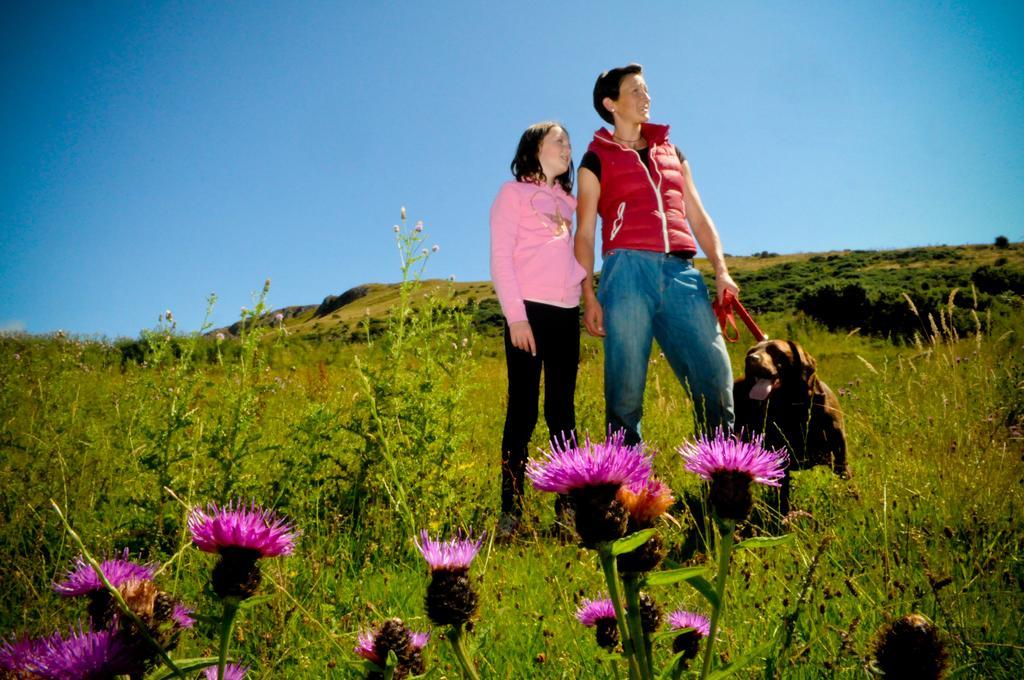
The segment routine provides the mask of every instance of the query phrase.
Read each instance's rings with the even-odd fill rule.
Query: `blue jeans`
[[[722,334],[711,307],[708,292],[701,273],[688,260],[658,252],[616,249],[605,257],[599,283],[598,298],[604,313],[605,394],[607,426],[612,430],[625,429],[627,443],[634,444],[641,440],[640,423],[643,410],[643,397],[652,342],[655,338],[680,382],[688,386],[694,402],[696,429],[701,432],[716,428],[732,429],[734,419],[732,370]]]

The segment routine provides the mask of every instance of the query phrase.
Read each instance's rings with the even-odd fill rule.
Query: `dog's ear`
[[[794,341],[789,342],[790,349],[793,359],[793,366],[794,372],[798,372],[801,380],[809,385],[816,371],[816,360],[803,349],[799,344]]]

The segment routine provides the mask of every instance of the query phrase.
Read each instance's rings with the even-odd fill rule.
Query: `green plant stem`
[[[646,644],[646,635],[643,630],[641,616],[639,590],[639,581],[635,575],[622,577],[627,603],[626,618],[634,648],[634,656],[636,657],[642,679],[653,678],[648,644]]]
[[[733,544],[733,533],[735,529],[735,522],[731,520],[720,520],[718,526],[720,535],[719,550],[718,572],[716,576],[715,590],[717,597],[717,602],[714,606],[705,650],[703,668],[701,675],[702,680],[707,677],[711,669],[713,649],[719,619],[724,607],[724,599],[730,556]]]
[[[481,680],[470,658],[466,648],[461,624],[451,626],[449,632],[449,639],[456,656],[459,662],[462,667],[464,676],[472,680]]]
[[[239,602],[234,598],[226,598],[223,602],[223,613],[221,623],[218,669],[217,680],[223,680],[227,661],[227,654],[234,622],[239,608]]]
[[[144,638],[158,653],[163,663],[178,677],[185,677],[179,667],[174,663],[160,644],[154,639],[145,625],[135,612],[128,606],[119,590],[112,585],[102,570],[101,564],[97,561],[87,549],[79,535],[73,530],[58,504],[54,500],[49,499],[62,522],[66,530],[80,550],[84,559],[92,568],[105,588],[110,594],[122,612],[136,627]]]
[[[626,617],[622,601],[622,596],[620,590],[616,559],[611,553],[610,544],[604,544],[599,550],[599,556],[611,599],[616,615],[617,625],[623,650],[623,654],[627,661],[630,680],[637,680],[641,678],[639,667],[626,623]]]
[[[401,477],[391,447],[390,439],[384,427],[384,418],[380,412],[374,391],[367,374],[363,369],[358,357],[355,361],[357,369],[362,377],[364,392],[369,402],[370,408],[371,421],[376,425],[378,439],[395,488],[395,493],[393,494],[389,485],[385,484],[385,488],[393,505],[397,506],[400,511],[400,517],[406,522],[409,533],[414,533],[416,528],[411,508],[408,503]]]

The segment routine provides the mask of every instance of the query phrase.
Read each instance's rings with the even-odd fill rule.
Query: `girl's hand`
[[[532,356],[536,357],[536,345],[532,330],[528,321],[520,321],[509,324],[511,340],[513,346],[521,350],[530,352]]]

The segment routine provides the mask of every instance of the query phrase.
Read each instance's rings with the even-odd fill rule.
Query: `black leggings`
[[[565,308],[529,301],[524,304],[537,348],[537,357],[513,346],[507,322],[504,335],[508,378],[508,407],[502,441],[502,485],[501,500],[502,512],[521,515],[524,478],[529,443],[537,421],[540,378],[543,365],[545,389],[544,412],[550,438],[574,437],[576,427],[574,397],[580,353],[579,307]]]

